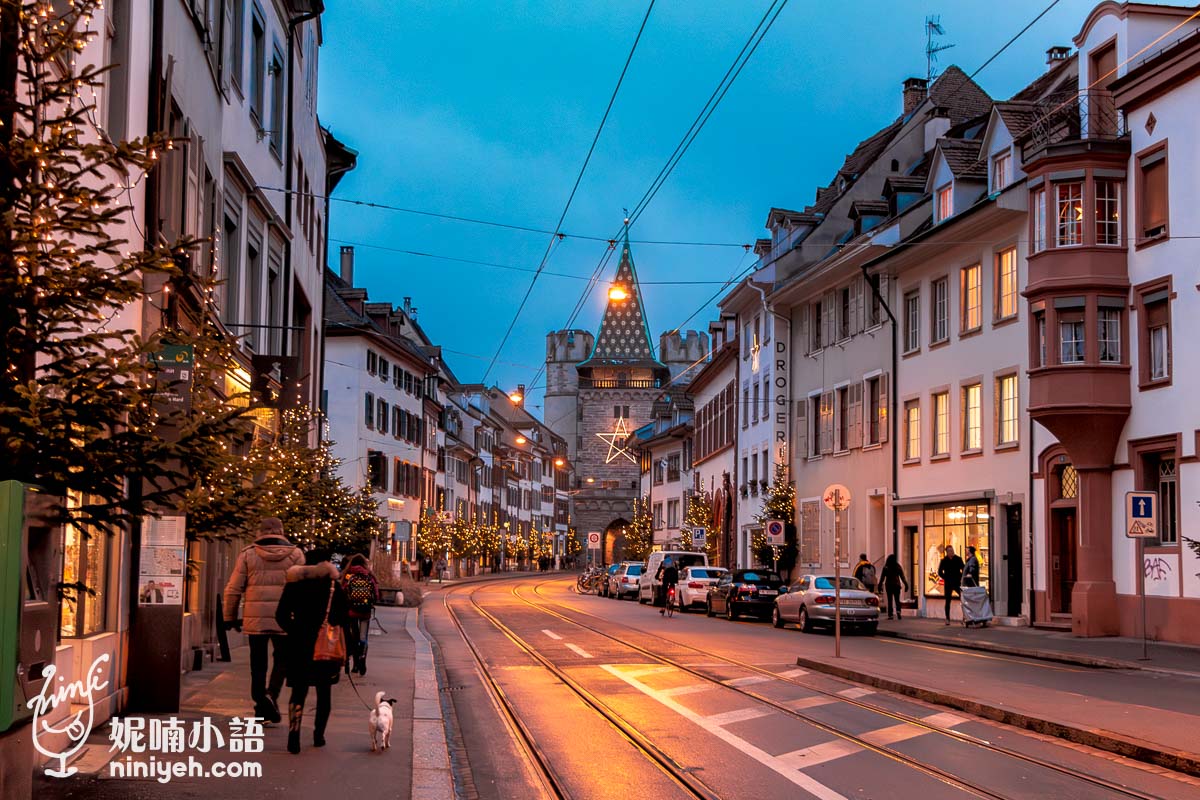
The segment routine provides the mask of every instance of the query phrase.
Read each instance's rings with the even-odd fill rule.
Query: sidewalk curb
[[[878,636],[1009,655],[1037,660],[1103,669],[1133,670],[1193,678],[1200,677],[1199,673],[1149,665],[1140,662],[1104,657],[1012,646],[985,641],[968,641],[926,633],[917,633],[880,628],[876,631]]]
[[[413,609],[406,615],[405,628],[415,645],[415,658],[412,730],[412,800],[455,800],[456,795],[454,787],[439,688],[439,681],[431,642],[418,625],[419,609]]]
[[[984,718],[1113,753],[1136,760],[1195,776],[1200,776],[1200,755],[1156,746],[1105,730],[1080,727],[961,697],[942,691],[904,683],[858,670],[800,656],[796,660],[797,666],[965,712]]]

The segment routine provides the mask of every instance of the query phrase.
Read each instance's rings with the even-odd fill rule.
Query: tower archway
[[[604,536],[604,552],[606,564],[616,563],[625,558],[625,529],[631,523],[623,518],[617,518],[607,526]]]

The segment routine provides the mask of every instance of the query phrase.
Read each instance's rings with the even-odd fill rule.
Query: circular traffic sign
[[[851,499],[850,491],[844,485],[838,484],[832,484],[825,488],[823,495],[823,501],[827,508],[836,511],[840,511],[845,509],[850,505]]]
[[[599,532],[589,532],[588,537],[588,542],[590,546],[599,546],[601,537]]]

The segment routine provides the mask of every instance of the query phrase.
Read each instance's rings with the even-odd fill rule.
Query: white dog
[[[369,714],[369,728],[372,744],[372,751],[379,749],[386,750],[390,748],[390,738],[393,726],[393,714],[392,707],[397,701],[393,698],[385,700],[385,692],[380,691],[375,694],[375,707]]]

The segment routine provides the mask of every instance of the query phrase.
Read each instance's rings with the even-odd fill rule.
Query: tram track
[[[524,603],[548,615],[606,638],[661,663],[741,695],[867,749],[893,759],[981,796],[1011,800],[1023,799],[1027,794],[1011,797],[971,782],[946,770],[926,764],[893,748],[876,744],[744,687],[732,686],[689,665],[645,648],[593,626],[568,617],[545,606],[549,604],[593,619],[604,620],[598,615],[559,603],[542,595],[541,588],[551,582],[543,581],[532,588],[542,603],[533,602],[519,593],[519,587],[511,586],[510,593]],[[1040,758],[896,711],[812,685],[730,657],[714,653],[658,634],[659,643],[668,643],[696,654],[772,680],[793,685],[829,698],[834,701],[858,708],[980,749],[1053,772],[1121,796],[1142,800],[1158,800],[1158,797],[1119,783]]]
[[[647,739],[634,727],[606,706],[600,699],[547,659],[519,635],[481,605],[475,597],[480,590],[496,583],[490,581],[470,586],[466,592],[456,587],[443,594],[443,605],[455,627],[471,652],[486,689],[515,736],[530,766],[538,775],[549,796],[569,800],[573,797],[566,779],[558,771],[518,712],[516,705],[492,674],[482,653],[467,633],[461,617],[450,601],[452,597],[466,597],[477,614],[486,620],[519,649],[559,681],[612,728],[651,764],[689,795],[700,800],[719,800],[719,796],[701,781],[682,767]]]

